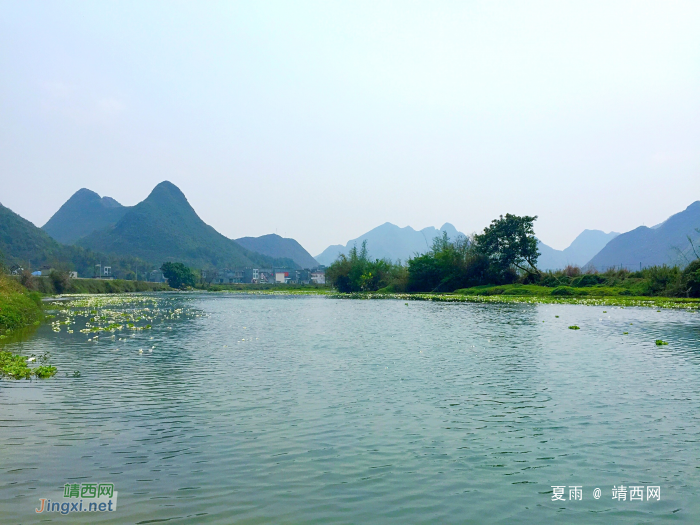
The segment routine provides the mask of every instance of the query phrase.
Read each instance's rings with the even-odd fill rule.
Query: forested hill
[[[202,221],[180,190],[172,183],[165,181],[156,186],[145,200],[130,208],[114,226],[94,232],[78,241],[77,245],[110,254],[129,254],[153,263],[172,261],[182,262],[195,268],[216,268],[248,266],[282,266],[297,267],[291,259],[276,259],[246,249]]]
[[[52,267],[74,270],[82,276],[93,276],[96,264],[112,266],[114,277],[125,277],[139,269],[143,271],[148,268],[145,262],[131,256],[119,257],[111,257],[76,246],[62,245],[52,238],[44,231],[4,206],[0,205],[0,251],[4,264],[9,267],[20,266],[26,269],[35,270]]]
[[[54,239],[64,244],[72,244],[81,238],[88,235],[94,231],[106,228],[114,225],[122,218],[129,209],[110,197],[101,197],[96,193],[86,188],[82,188],[72,195],[50,219],[42,228],[46,232]]]
[[[70,250],[53,239],[45,232],[0,203],[0,248],[6,264],[11,266],[15,264],[26,265],[31,261],[32,267],[37,268],[49,261],[64,258]]]

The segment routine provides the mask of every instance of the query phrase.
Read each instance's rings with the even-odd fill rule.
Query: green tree
[[[488,258],[502,275],[512,269],[516,269],[529,274],[539,274],[536,264],[540,254],[537,249],[537,240],[534,234],[533,224],[538,216],[518,216],[510,214],[492,221],[491,225],[487,226],[482,234],[475,235],[474,239],[477,250]]]
[[[194,287],[196,284],[196,276],[192,269],[186,266],[182,263],[177,263],[167,262],[162,265],[160,269],[167,280],[170,287],[175,288],[184,289],[188,287]]]
[[[700,297],[700,259],[697,259],[692,262],[683,270],[681,278],[682,294],[688,297]]]

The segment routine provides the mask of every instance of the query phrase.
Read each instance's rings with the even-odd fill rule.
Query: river
[[[436,303],[424,301],[357,300],[271,295],[166,293],[81,300],[69,316],[62,312],[26,340],[7,344],[5,349],[31,356],[49,352],[59,374],[46,380],[0,382],[0,523],[332,523],[696,523],[700,517],[700,314],[690,311],[568,305]],[[37,513],[42,498],[64,501],[64,485],[114,484],[119,504],[114,512]],[[124,319],[121,330],[81,332],[118,321]],[[626,500],[611,498],[623,485]]]

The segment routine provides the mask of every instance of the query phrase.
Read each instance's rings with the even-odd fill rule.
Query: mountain
[[[269,234],[258,237],[244,237],[234,240],[240,245],[246,249],[275,258],[287,258],[291,259],[302,268],[316,268],[319,264],[296,240],[289,238],[284,238],[275,234]]]
[[[691,236],[697,248],[700,241],[700,234],[696,230],[700,225],[700,201],[695,201],[683,211],[672,216],[662,223],[652,228],[641,226],[629,232],[623,233],[611,241],[587,263],[600,270],[622,266],[631,269],[655,265],[684,265],[695,257],[686,236]]]
[[[73,244],[79,239],[95,231],[112,226],[122,218],[129,208],[123,206],[115,200],[109,197],[101,197],[96,193],[83,187],[75,193],[49,220],[42,228],[54,239],[64,244]]]
[[[78,240],[77,245],[104,253],[135,256],[154,264],[172,261],[182,262],[190,266],[201,268],[247,267],[254,266],[284,266],[297,267],[291,259],[275,259],[246,249],[219,233],[212,227],[203,222],[190,205],[183,193],[172,183],[165,181],[156,186],[145,200],[127,210],[121,219],[112,226],[92,233]]]
[[[15,265],[34,270],[52,267],[64,267],[78,272],[80,276],[90,277],[94,275],[96,264],[112,265],[113,276],[120,278],[131,276],[135,269],[142,272],[146,269],[152,269],[141,260],[131,257],[111,257],[76,246],[62,245],[52,238],[44,231],[4,206],[0,205],[0,249],[6,265],[11,266]]]
[[[538,260],[538,268],[542,270],[552,270],[561,269],[569,265],[582,267],[596,254],[601,250],[613,239],[620,234],[616,232],[605,233],[599,230],[589,230],[587,229],[574,239],[570,246],[563,250],[557,250],[546,245],[538,240],[538,248],[541,254]]]
[[[386,258],[393,261],[400,260],[404,261],[418,253],[425,253],[431,248],[433,239],[437,236],[441,236],[443,231],[447,232],[449,238],[453,240],[460,234],[452,224],[446,223],[439,229],[428,227],[417,231],[409,226],[402,228],[388,222],[375,228],[355,239],[351,240],[345,245],[331,245],[320,254],[315,257],[319,264],[328,266],[342,253],[347,254],[351,248],[355,245],[359,248],[364,240],[367,240],[367,247],[370,257],[380,259]]]

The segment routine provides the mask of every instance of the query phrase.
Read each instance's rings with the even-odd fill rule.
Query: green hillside
[[[222,235],[201,220],[180,190],[170,182],[166,181],[157,185],[145,200],[130,208],[114,226],[94,232],[78,241],[77,245],[104,253],[135,256],[154,264],[170,261],[182,262],[190,266],[200,268],[218,268],[242,266],[296,266],[293,261],[286,259],[275,259],[245,249],[234,241]]]
[[[60,267],[76,271],[82,276],[93,276],[96,264],[111,265],[114,277],[126,277],[133,278],[132,274],[137,270],[142,273],[146,270],[153,269],[157,265],[148,265],[144,262],[134,257],[111,257],[80,247],[63,245],[54,240],[44,231],[4,206],[0,205],[0,252],[7,266],[17,265],[27,269],[35,270],[52,267]]]
[[[50,219],[42,228],[54,239],[63,244],[73,244],[79,239],[91,233],[114,225],[122,218],[129,208],[123,206],[115,200],[109,197],[101,197],[96,193],[88,189],[84,188],[77,191]]]
[[[25,266],[31,263],[31,268],[38,268],[50,261],[61,260],[65,258],[67,254],[66,247],[62,246],[41,229],[37,228],[34,224],[18,215],[8,208],[0,205],[0,249],[7,265],[19,264]]]

